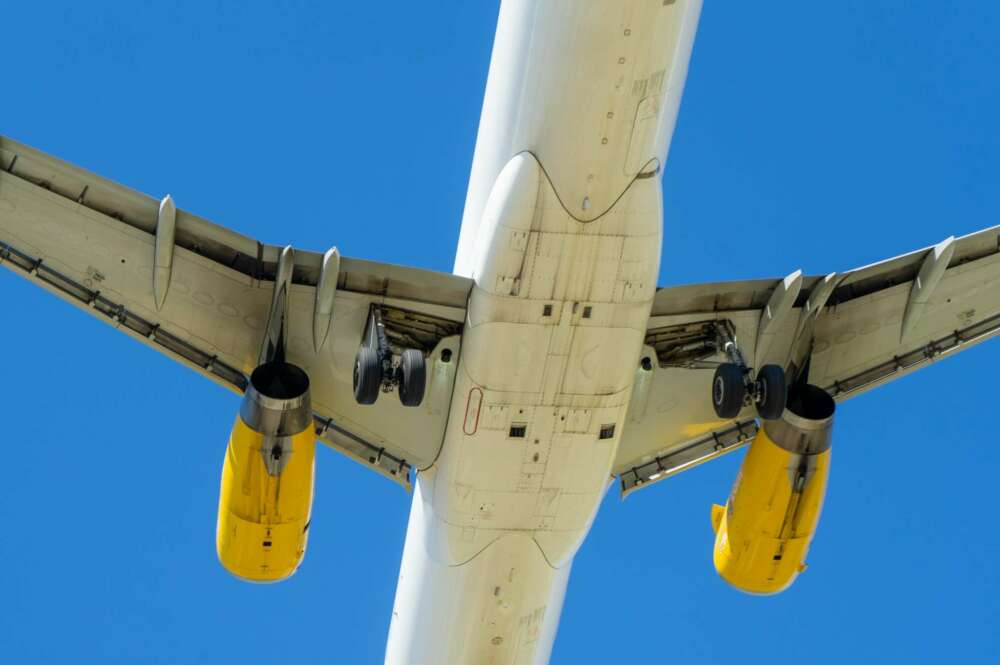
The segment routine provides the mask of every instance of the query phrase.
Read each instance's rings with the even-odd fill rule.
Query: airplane
[[[716,564],[726,581],[749,592],[772,593],[790,584],[802,566],[822,503],[835,404],[995,335],[999,308],[992,295],[998,231],[991,229],[845,273],[656,289],[662,223],[660,181],[701,6],[697,2],[588,4],[507,2],[501,14],[454,276],[259,243],[178,209],[171,198],[148,198],[5,138],[0,145],[0,253],[7,268],[245,397],[226,452],[220,498],[218,549],[223,565],[239,577],[262,582],[287,577],[301,564],[309,529],[315,438],[415,493],[385,662],[547,662],[570,568],[612,478],[624,496],[743,446],[750,446],[737,486],[726,505],[715,510]],[[770,523],[754,502],[781,491],[781,523]],[[657,410],[663,395],[678,395],[670,409]],[[606,107],[578,103],[597,97]]]

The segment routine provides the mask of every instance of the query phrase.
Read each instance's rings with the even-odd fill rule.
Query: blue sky
[[[496,20],[497,3],[241,3],[185,2],[26,3],[0,0],[4,29],[0,132],[155,196],[171,193],[180,206],[262,240],[320,250],[335,244],[347,255],[445,270],[452,264]],[[214,559],[214,532],[220,465],[238,399],[4,271],[1,275],[6,468],[0,488],[0,662],[381,663],[410,501],[403,491],[328,450],[321,450],[310,550],[299,574],[281,585],[246,585],[228,576]],[[666,219],[662,285],[850,269],[998,223],[1000,208],[1000,3],[883,0],[824,3],[776,0],[765,3],[707,2],[676,135],[664,178]],[[717,578],[711,564],[710,504],[725,498],[739,464],[739,454],[694,470],[621,502],[612,491],[576,563],[552,663],[773,661],[896,663],[997,662],[1000,534],[994,523],[999,458],[996,419],[1000,343],[995,340],[844,405],[837,418],[830,493],[807,573],[787,593],[767,599],[740,595]]]

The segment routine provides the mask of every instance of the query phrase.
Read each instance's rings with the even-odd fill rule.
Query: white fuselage
[[[675,123],[701,4],[700,0],[506,0],[502,3],[454,272],[474,279],[444,445],[436,464],[418,475],[385,659],[389,665],[535,665],[549,662],[572,560],[585,537],[611,479],[610,470],[621,435],[656,285],[662,237],[661,174]]]

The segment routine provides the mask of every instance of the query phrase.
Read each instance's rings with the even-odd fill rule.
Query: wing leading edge
[[[232,391],[242,394],[259,355],[281,247],[267,245],[142,194],[0,136],[0,264]],[[409,488],[412,470],[432,465],[442,442],[458,349],[471,282],[463,277],[342,257],[331,286],[320,288],[325,254],[297,250],[289,301],[289,360],[308,371],[312,385],[317,435],[330,446]],[[405,408],[397,400],[383,399],[368,408],[355,403],[351,385],[354,358],[372,302],[382,308],[390,342],[421,349],[428,354],[428,394],[420,408]],[[173,218],[164,222],[163,206]],[[163,251],[168,228],[171,242]]]

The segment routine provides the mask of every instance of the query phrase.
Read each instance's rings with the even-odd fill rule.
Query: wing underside
[[[264,244],[177,209],[165,296],[158,308],[154,275],[158,269],[163,225],[158,223],[161,202],[5,138],[0,138],[0,264],[230,390],[241,393],[256,363],[263,338],[281,247]],[[430,466],[440,449],[456,363],[441,360],[457,358],[470,282],[458,276],[341,257],[331,306],[320,306],[317,295],[324,255],[297,249],[289,302],[289,360],[307,370],[312,386],[317,434],[327,444],[409,488],[412,470]],[[372,303],[382,311],[390,344],[424,350],[428,363],[428,394],[420,408],[404,408],[397,400],[383,399],[371,407],[356,404],[351,385],[354,358]],[[315,330],[330,331],[318,340]]]
[[[1000,226],[957,239],[949,238],[938,245],[842,274],[806,277],[796,273],[785,278],[664,288],[657,293],[646,339],[646,355],[651,361],[638,369],[632,406],[614,469],[624,494],[741,447],[752,439],[759,427],[752,408],[746,408],[732,421],[718,419],[708,398],[714,368],[724,359],[714,333],[722,325],[734,333],[751,367],[775,362],[785,367],[790,380],[820,386],[841,402],[1000,334]]]

